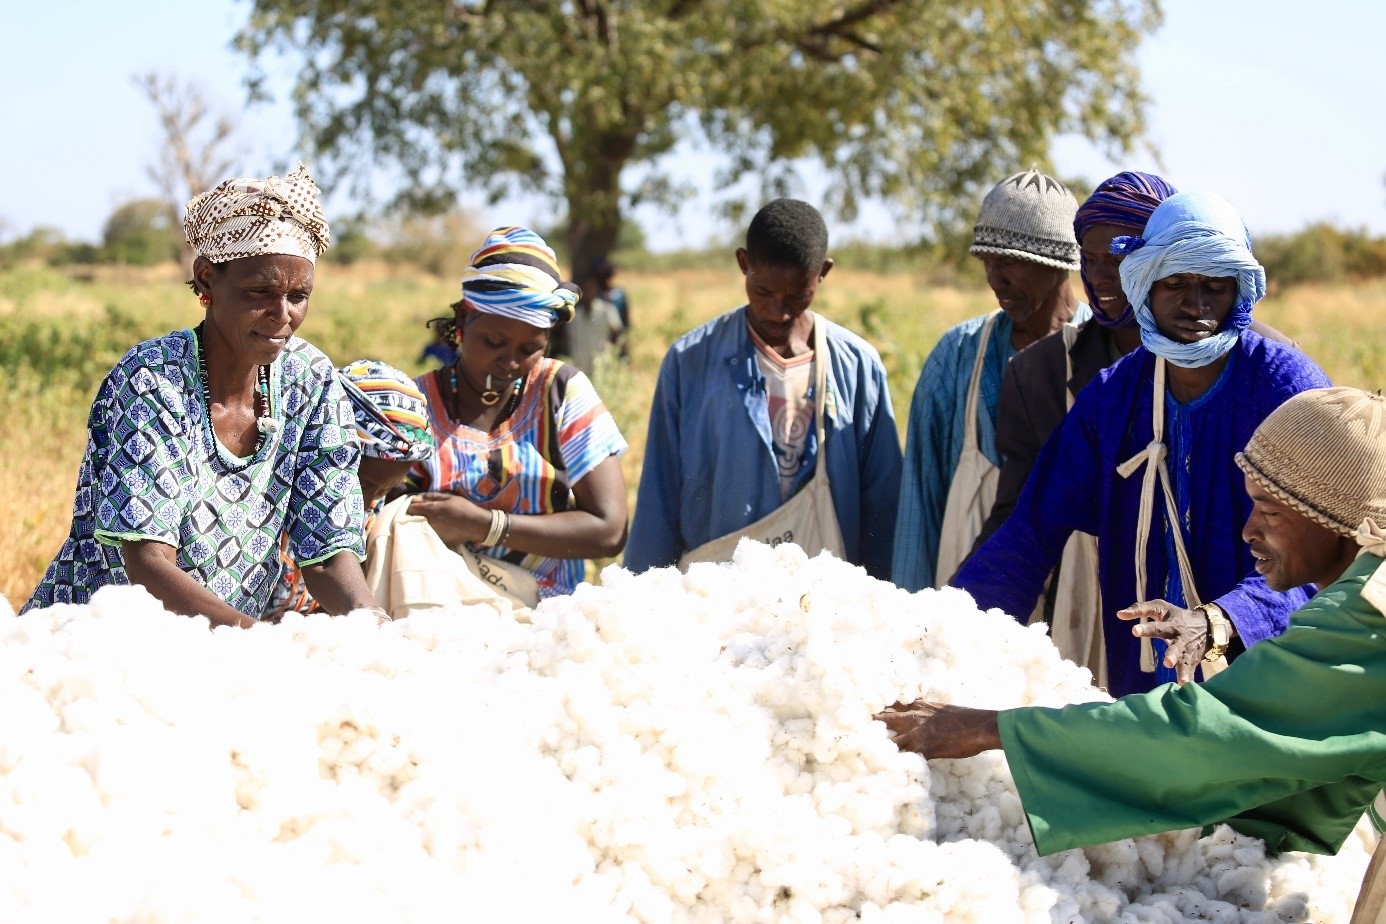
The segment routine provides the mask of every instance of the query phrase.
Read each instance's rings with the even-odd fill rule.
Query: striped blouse
[[[448,412],[439,383],[440,372],[427,373],[415,380],[428,400],[431,427],[438,449],[433,457],[414,466],[406,479],[410,491],[440,491],[458,494],[483,507],[521,515],[549,514],[575,508],[570,488],[608,457],[624,452],[628,446],[588,377],[574,366],[552,359],[544,359],[529,373],[517,409],[491,433],[454,422]],[[550,558],[497,546],[475,550],[522,566],[536,577],[541,598],[570,593],[584,577],[585,564],[583,560]]]

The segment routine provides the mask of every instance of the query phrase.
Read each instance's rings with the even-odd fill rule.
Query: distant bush
[[[1255,254],[1266,270],[1269,281],[1274,285],[1287,286],[1310,282],[1345,282],[1386,276],[1386,238],[1371,237],[1365,229],[1346,230],[1324,223],[1317,223],[1295,233],[1261,237],[1254,241]]]
[[[168,206],[159,199],[140,199],[125,203],[116,208],[106,220],[103,230],[103,246],[97,257],[100,262],[121,263],[142,266],[148,266],[179,259],[179,237],[183,229],[174,227],[170,219]]]

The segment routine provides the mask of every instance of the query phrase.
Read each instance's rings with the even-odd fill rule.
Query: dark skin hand
[[[174,547],[153,540],[123,541],[122,548],[126,571],[132,584],[142,585],[171,612],[183,615],[206,615],[213,626],[231,626],[249,628],[259,624],[257,620],[235,609],[177,566]],[[323,562],[302,569],[309,590],[329,613],[339,614],[362,608],[374,610],[383,617],[365,581],[360,565],[352,554],[344,551]]]
[[[547,557],[576,559],[612,557],[624,548],[627,531],[627,506],[625,484],[618,459],[613,456],[606,459],[572,487],[577,509],[541,515],[512,515],[506,547]],[[447,546],[455,547],[464,542],[480,543],[486,538],[491,524],[491,511],[459,496],[440,492],[426,492],[413,499],[409,512],[425,517]]]
[[[1160,599],[1132,605],[1117,612],[1117,617],[1126,620],[1145,618],[1152,621],[1131,627],[1133,636],[1164,639],[1168,644],[1164,662],[1165,667],[1175,669],[1178,684],[1182,685],[1195,679],[1195,672],[1208,650],[1208,620],[1203,612],[1179,607],[1167,601]],[[1235,630],[1229,619],[1229,636],[1235,636]]]
[[[952,759],[972,757],[984,751],[1001,748],[996,711],[962,706],[917,701],[911,704],[896,703],[874,717],[887,726],[899,750],[918,753],[929,759]]]

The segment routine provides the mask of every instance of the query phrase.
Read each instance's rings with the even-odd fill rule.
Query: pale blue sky
[[[1054,151],[1058,172],[1097,181],[1123,168],[1160,171],[1180,188],[1217,190],[1239,207],[1254,233],[1289,231],[1321,219],[1386,235],[1386,59],[1379,47],[1386,30],[1386,3],[1370,0],[1223,2],[1216,0],[1166,0],[1166,25],[1139,50],[1144,83],[1153,100],[1149,135],[1161,154],[1162,167],[1144,153],[1113,165],[1081,139],[1061,139]],[[296,129],[284,105],[244,108],[245,62],[227,47],[250,7],[244,0],[147,0],[124,4],[105,0],[6,2],[0,12],[0,167],[8,181],[0,198],[0,233],[8,237],[40,225],[57,226],[75,238],[94,240],[113,206],[155,190],[143,168],[156,151],[157,131],[152,111],[130,76],[153,68],[201,83],[213,99],[241,115],[246,170],[253,173],[294,156]],[[675,215],[641,212],[652,246],[697,246],[728,231],[711,217],[708,196],[699,196]],[[546,206],[523,199],[491,208],[472,202],[483,223],[548,223]],[[858,228],[834,228],[841,236],[895,235],[900,227],[883,209],[875,209]],[[704,185],[711,173],[708,152],[689,149],[674,161],[679,174]],[[352,207],[342,196],[329,196],[329,215]],[[815,199],[819,180],[810,177],[800,194]]]

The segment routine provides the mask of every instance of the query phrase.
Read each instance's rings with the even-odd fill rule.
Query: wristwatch
[[[1206,662],[1214,662],[1224,656],[1230,641],[1230,622],[1221,607],[1214,603],[1198,605],[1195,609],[1205,615],[1208,625],[1208,647],[1203,659]]]

